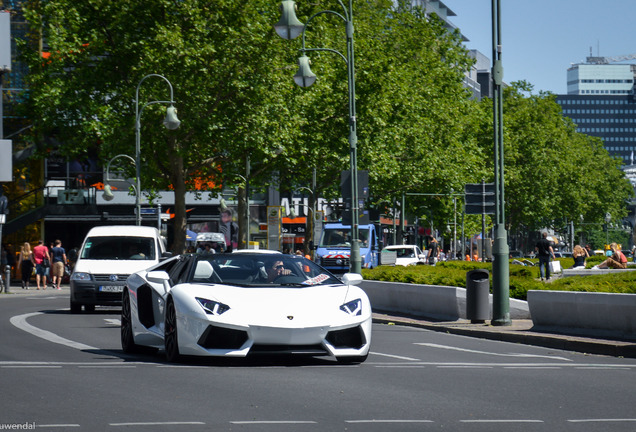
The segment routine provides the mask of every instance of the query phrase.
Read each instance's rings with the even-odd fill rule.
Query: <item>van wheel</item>
[[[70,312],[73,314],[77,314],[81,313],[82,305],[79,303],[71,301],[70,304]]]

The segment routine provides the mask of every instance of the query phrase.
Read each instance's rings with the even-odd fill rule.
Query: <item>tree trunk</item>
[[[248,207],[246,204],[246,190],[244,186],[239,187],[237,192],[238,196],[238,205],[237,214],[239,231],[238,232],[238,249],[244,249],[248,248],[246,240],[246,235],[248,227],[246,225],[246,211],[248,211]]]
[[[174,191],[175,204],[174,217],[172,220],[173,225],[174,239],[172,246],[172,252],[175,254],[181,254],[185,252],[186,232],[186,223],[187,219],[185,199],[186,193],[185,176],[183,166],[183,158],[179,156],[174,156],[170,158],[171,162],[171,174]]]

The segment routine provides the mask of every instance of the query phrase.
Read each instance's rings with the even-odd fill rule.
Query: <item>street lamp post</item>
[[[501,58],[502,53],[501,36],[501,15],[500,0],[492,0],[492,47],[493,61],[492,76],[494,92],[493,97],[494,172],[496,193],[495,206],[495,224],[494,228],[495,236],[493,248],[493,316],[491,321],[492,325],[504,326],[511,325],[509,299],[509,251],[507,233],[505,226],[504,163],[503,120],[503,68]]]
[[[140,178],[141,174],[140,151],[141,129],[140,121],[144,108],[150,105],[159,103],[166,104],[170,104],[166,111],[166,115],[163,122],[164,126],[169,130],[173,130],[179,128],[180,122],[177,116],[177,111],[174,106],[173,89],[172,85],[168,79],[161,75],[157,74],[150,74],[143,77],[137,85],[135,97],[135,127],[136,145],[135,149],[136,181],[137,196],[136,203],[136,224],[141,226],[141,185]],[[170,101],[165,101],[154,100],[144,104],[139,110],[139,92],[141,85],[146,79],[152,77],[156,77],[162,79],[168,84],[170,92]]]
[[[299,50],[301,54],[298,61],[300,67],[294,77],[296,84],[302,87],[309,87],[315,82],[316,76],[310,69],[309,59],[305,54],[312,51],[327,51],[339,55],[347,64],[348,80],[349,118],[349,132],[351,191],[352,202],[351,206],[352,238],[350,261],[350,272],[361,273],[361,263],[359,239],[359,213],[357,167],[357,143],[355,97],[355,70],[353,36],[354,30],[352,0],[349,0],[348,9],[341,0],[337,0],[343,10],[342,14],[335,11],[327,10],[318,12],[311,16],[304,25],[297,19],[295,11],[295,2],[291,0],[284,0],[281,4],[282,17],[274,27],[277,33],[284,39],[293,39],[302,34],[302,48]],[[305,48],[305,33],[308,25],[316,17],[325,14],[333,14],[345,23],[347,52],[346,56],[336,50],[328,48]]]
[[[110,201],[115,197],[112,193],[111,187],[109,183],[110,182],[110,178],[109,174],[111,163],[115,160],[119,158],[126,158],[130,160],[136,167],[137,164],[135,159],[128,155],[124,154],[118,154],[109,160],[106,171],[106,178],[104,181],[104,186],[103,197],[106,201]],[[137,225],[140,225],[139,200],[140,200],[138,187],[133,184],[131,185],[135,191],[137,211]]]

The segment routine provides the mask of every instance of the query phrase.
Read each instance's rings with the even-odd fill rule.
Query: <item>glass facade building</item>
[[[572,119],[577,126],[577,131],[585,134],[602,138],[605,147],[611,155],[623,158],[623,164],[632,164],[636,145],[636,103],[633,95],[618,96],[572,95],[557,95],[557,101],[563,109],[563,115]]]

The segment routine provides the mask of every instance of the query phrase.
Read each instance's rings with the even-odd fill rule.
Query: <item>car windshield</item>
[[[195,283],[219,283],[243,286],[258,286],[262,287],[277,286],[296,286],[300,287],[315,285],[342,284],[341,280],[313,262],[303,257],[294,255],[263,253],[244,253],[237,252],[226,254],[218,254],[198,256],[190,282]]]
[[[351,243],[351,228],[325,228],[323,234],[320,245],[326,247],[350,247]],[[361,246],[366,246],[368,241],[369,233],[369,229],[359,229],[359,238]]]
[[[399,258],[415,258],[415,252],[413,248],[409,248],[393,248],[388,250],[396,252],[396,257]]]
[[[110,237],[89,237],[85,243],[81,253],[81,259],[98,260],[156,260],[156,250],[153,238],[145,237],[112,236]]]

